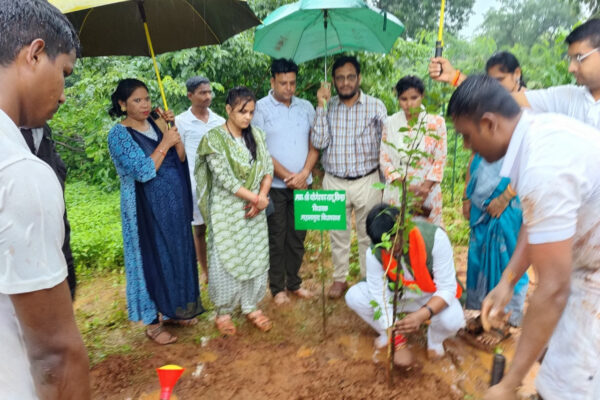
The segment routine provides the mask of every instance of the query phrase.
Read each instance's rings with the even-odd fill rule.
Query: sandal
[[[247,319],[259,329],[263,332],[269,331],[272,327],[272,323],[270,319],[260,310],[255,311],[250,313],[246,315]]]
[[[149,325],[146,330],[145,333],[148,338],[152,340],[156,343],[160,345],[166,345],[174,343],[177,341],[177,337],[172,334],[164,328],[163,324],[159,324],[155,327],[152,327],[152,325]]]
[[[217,328],[222,335],[227,336],[232,336],[236,334],[236,329],[231,318],[230,314],[226,314],[215,317],[215,323]]]
[[[475,336],[480,334],[484,332],[481,320],[481,316],[479,314],[479,316],[467,319],[465,328],[466,332],[470,334]]]
[[[189,327],[194,326],[198,323],[198,319],[194,317],[195,318],[187,319],[169,319],[164,321],[163,323],[167,325],[176,325],[185,327]]]
[[[500,343],[511,336],[508,325],[502,329],[498,328],[494,328],[487,332],[484,331],[477,334],[473,334],[466,329],[462,329],[458,331],[457,336],[464,340],[469,344],[478,349],[487,352],[492,353],[499,344]]]

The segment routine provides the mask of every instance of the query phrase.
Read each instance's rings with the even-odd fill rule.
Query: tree
[[[586,7],[588,12],[589,12],[590,18],[600,18],[600,0],[569,0],[570,3],[577,5],[582,5]]]
[[[405,27],[407,36],[413,38],[422,30],[437,32],[439,21],[441,0],[371,0],[371,3],[382,9],[392,13],[401,20]],[[445,17],[445,31],[453,33],[457,33],[467,21],[472,14],[472,10],[475,0],[453,0],[446,2]]]
[[[267,15],[274,10],[279,7],[286,4],[291,3],[297,0],[250,0],[249,3],[252,9],[257,16],[263,21]]]
[[[499,48],[512,47],[517,43],[529,49],[540,37],[553,41],[562,31],[570,29],[581,17],[581,8],[578,4],[563,0],[501,0],[501,5],[499,9],[492,9],[486,13],[484,21],[480,27],[482,35],[493,38],[497,44]]]

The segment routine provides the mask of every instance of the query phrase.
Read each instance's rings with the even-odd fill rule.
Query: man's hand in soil
[[[481,313],[481,320],[483,328],[487,331],[492,327],[501,328],[507,318],[504,310],[506,306],[512,298],[515,285],[524,273],[530,264],[528,253],[528,242],[526,228],[523,223],[520,230],[516,246],[512,256],[508,264],[503,273],[500,281],[495,288],[491,291],[482,302]]]
[[[495,385],[488,389],[484,396],[484,400],[517,400],[517,387],[510,387],[501,381],[499,384]]]
[[[488,294],[482,302],[481,314],[482,326],[487,332],[491,327],[496,328],[500,328],[504,326],[507,319],[507,315],[504,311],[506,307],[512,298],[514,290],[514,286],[509,283],[507,279],[501,279],[497,286],[491,291]]]
[[[426,308],[422,308],[418,310],[407,315],[403,319],[395,321],[395,328],[398,333],[404,334],[408,334],[417,331],[420,327],[429,317],[429,312]]]

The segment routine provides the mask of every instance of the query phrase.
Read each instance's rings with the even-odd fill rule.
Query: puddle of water
[[[376,362],[383,362],[386,358],[385,349],[381,350],[374,349],[374,338],[355,334],[352,335],[342,335],[335,341],[342,347],[344,355],[345,355],[354,360],[370,360]]]
[[[217,354],[213,353],[215,352],[205,351],[207,352],[201,352],[199,356],[198,357],[198,362],[203,363],[213,362],[217,360],[218,358]]]

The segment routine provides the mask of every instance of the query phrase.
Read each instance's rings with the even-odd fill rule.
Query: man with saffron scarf
[[[366,281],[360,282],[349,289],[345,297],[347,305],[376,330],[379,336],[375,341],[376,348],[384,347],[388,341],[388,330],[392,325],[392,316],[393,282],[395,282],[397,270],[397,260],[401,259],[401,297],[398,302],[397,313],[406,313],[405,317],[396,322],[395,354],[394,363],[400,366],[410,365],[412,357],[406,345],[405,334],[416,332],[424,322],[430,320],[427,336],[428,342],[428,355],[433,358],[442,357],[445,352],[442,341],[452,336],[464,325],[464,315],[458,299],[463,292],[456,280],[452,248],[447,235],[440,227],[422,220],[414,220],[415,225],[409,233],[409,246],[407,254],[401,254],[400,242],[395,242],[392,235],[391,240],[395,245],[391,252],[377,246],[383,241],[381,236],[392,231],[399,212],[398,208],[385,204],[381,204],[374,207],[369,213],[366,220],[366,229],[372,244],[366,255]]]

